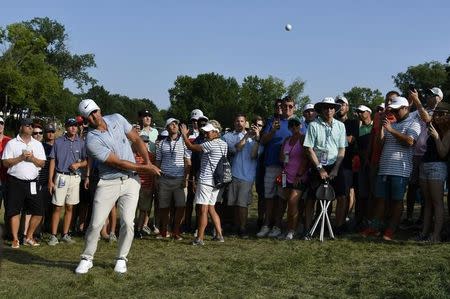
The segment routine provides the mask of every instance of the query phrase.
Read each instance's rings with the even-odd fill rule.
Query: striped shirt
[[[412,170],[412,155],[413,157],[414,146],[409,146],[401,144],[391,133],[385,131],[385,139],[379,164],[379,171],[378,175],[387,175],[405,177],[409,177]],[[416,118],[409,117],[401,121],[392,124],[392,128],[401,133],[411,137],[412,137],[416,142],[421,131],[419,123]]]
[[[202,146],[203,154],[201,160],[201,165],[199,179],[200,182],[204,181],[205,183],[209,184],[209,182],[213,180],[213,174],[218,163],[222,156],[227,156],[227,147],[228,149],[227,143],[219,138],[215,139],[206,141],[200,145]]]
[[[160,162],[160,167],[163,174],[168,176],[175,177],[180,177],[184,176],[185,164],[184,159],[191,159],[191,151],[188,150],[182,138],[178,137],[174,140],[169,137],[162,140],[156,150],[156,160]]]

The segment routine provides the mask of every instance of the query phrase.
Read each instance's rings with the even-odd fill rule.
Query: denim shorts
[[[420,179],[423,180],[431,180],[446,181],[447,175],[447,164],[444,162],[426,162],[420,164]]]
[[[376,179],[375,194],[376,198],[382,198],[386,200],[398,201],[402,201],[404,197],[407,187],[409,183],[409,178],[397,176],[383,175],[378,175]]]

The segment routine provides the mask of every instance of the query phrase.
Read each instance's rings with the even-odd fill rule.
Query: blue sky
[[[178,75],[196,76],[201,73],[212,72],[235,77],[239,82],[248,75],[275,76],[288,83],[298,77],[306,81],[305,94],[309,95],[314,102],[326,96],[334,96],[357,86],[381,89],[383,93],[394,88],[392,75],[405,71],[409,66],[435,60],[443,63],[450,54],[450,1],[355,1],[188,1],[85,1],[26,1],[16,0],[3,3],[0,12],[0,26],[37,17],[50,17],[65,25],[69,38],[69,47],[73,53],[93,53],[98,67],[90,72],[109,92],[139,98],[150,98],[160,109],[169,107],[168,91]],[[287,33],[283,27],[288,23],[292,24],[293,30]]]

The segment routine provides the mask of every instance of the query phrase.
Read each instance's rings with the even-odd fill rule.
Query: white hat
[[[372,113],[372,110],[368,107],[364,105],[359,105],[356,110],[357,111],[366,112],[366,111],[370,113]]]
[[[1,116],[0,118],[0,122],[4,122],[4,120]]]
[[[306,112],[308,110],[314,110],[314,105],[309,103],[308,105],[307,103],[304,107],[303,112]]]
[[[335,100],[336,103],[338,103],[338,101],[341,101],[347,104],[348,105],[349,103],[347,99],[345,98],[347,97],[341,96],[337,96]]]
[[[81,101],[78,108],[83,117],[88,118],[92,111],[96,110],[100,110],[99,106],[91,99],[85,99]]]
[[[385,109],[385,103],[380,103],[382,104],[377,105],[377,108],[380,108]]]
[[[389,108],[394,109],[399,109],[401,107],[405,107],[403,106],[409,107],[409,103],[407,99],[403,97],[396,97],[392,100],[391,104],[388,105]]]
[[[167,130],[163,130],[162,132],[161,130],[160,136],[163,137],[168,137],[169,135],[169,134]]]
[[[180,123],[178,119],[172,118],[170,118],[166,120],[166,124],[165,125],[166,127],[173,122],[176,122],[178,124]]]
[[[191,119],[197,120],[201,118],[203,118],[207,120],[210,120],[205,116],[204,116],[203,112],[199,109],[196,109],[192,110],[190,119],[193,120]]]
[[[434,87],[430,89],[430,92],[434,95],[435,95],[439,96],[442,101],[443,97],[443,93],[441,89],[437,87]]]
[[[321,113],[324,106],[328,106],[328,105],[336,107],[335,108],[336,112],[340,110],[341,106],[341,104],[335,102],[335,100],[331,97],[326,97],[320,102],[319,102],[314,105],[314,109],[319,113]]]
[[[219,132],[219,130],[210,123],[207,124],[203,127],[201,129],[206,132],[213,131]]]

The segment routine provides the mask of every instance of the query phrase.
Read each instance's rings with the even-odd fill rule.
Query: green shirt
[[[149,130],[143,129],[141,130],[140,135],[145,135],[149,137],[148,150],[150,152],[154,154],[156,154],[156,141],[158,136],[158,132],[157,129],[156,129],[149,127]]]
[[[323,121],[319,115],[314,121],[309,124],[303,145],[313,149],[319,161],[323,165],[332,165],[337,161],[338,150],[347,146],[346,133],[345,127],[343,123],[333,118],[331,125]]]

